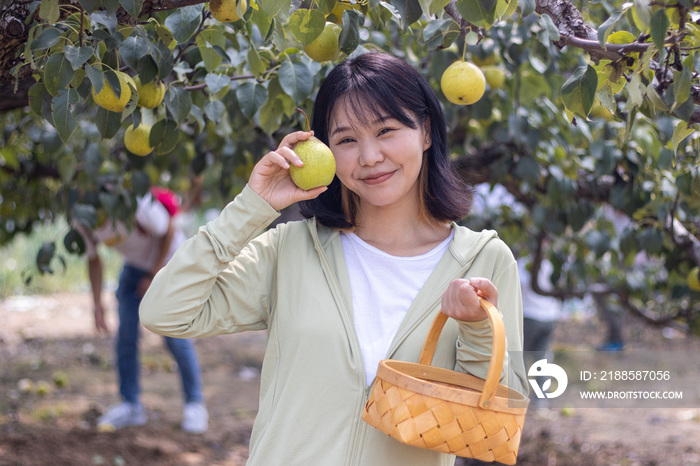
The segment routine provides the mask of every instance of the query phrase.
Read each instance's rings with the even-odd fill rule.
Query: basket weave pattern
[[[362,414],[362,419],[402,443],[445,453],[492,462],[496,461],[510,465],[515,464],[528,403],[527,397],[499,383],[505,354],[505,332],[500,312],[487,301],[482,299],[481,306],[488,313],[493,333],[492,354],[486,379],[430,365],[442,329],[447,318],[441,311],[437,314],[427,337],[418,363],[390,360],[380,361],[374,386]]]
[[[366,409],[369,417],[381,424],[380,430],[402,442],[411,445],[489,462],[496,461],[506,464],[515,464],[525,415],[517,415],[505,414],[477,407],[453,403],[437,398],[419,394],[396,386],[389,382],[378,380],[373,390],[370,403]]]

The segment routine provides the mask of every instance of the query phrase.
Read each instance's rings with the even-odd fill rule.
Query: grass
[[[10,243],[0,248],[0,300],[11,296],[22,295],[50,294],[57,292],[82,292],[90,289],[85,256],[77,256],[66,251],[63,245],[63,239],[69,228],[64,220],[60,220],[55,223],[35,227],[31,235],[21,235],[17,237]],[[37,253],[44,242],[56,242],[56,255],[60,255],[65,261],[65,269],[59,259],[52,260],[53,273],[40,274],[36,265],[36,259]],[[105,268],[104,279],[106,284],[116,281],[121,265],[121,258],[117,252],[104,247],[100,246],[100,254]],[[30,281],[26,283],[28,277],[32,277]]]

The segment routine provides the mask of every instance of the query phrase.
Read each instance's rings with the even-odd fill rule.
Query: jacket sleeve
[[[277,228],[260,234],[280,214],[247,186],[240,194],[224,208],[219,217],[199,229],[198,233],[181,245],[167,265],[158,272],[140,305],[140,319],[145,328],[162,335],[184,338],[266,329],[270,308],[270,297],[275,273]]]
[[[503,319],[506,336],[506,352],[500,382],[524,394],[528,393],[523,357],[522,302],[517,264],[510,251],[501,240],[492,243],[497,246],[498,252],[490,249],[484,255],[493,265],[493,275],[489,277],[498,290],[498,308]],[[460,322],[457,346],[456,369],[486,379],[492,348],[492,334],[489,319],[477,322]]]

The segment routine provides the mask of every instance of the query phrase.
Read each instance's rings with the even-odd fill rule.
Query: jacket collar
[[[390,348],[388,356],[392,354],[409,334],[424,320],[433,316],[436,308],[440,305],[442,295],[451,281],[466,275],[473,261],[487,243],[498,236],[494,230],[473,231],[464,226],[460,226],[453,222],[454,236],[449,246],[448,251],[439,262],[435,269],[419,292],[397,332]],[[336,279],[342,291],[345,308],[351,311],[352,307],[349,279],[345,262],[339,231],[320,224],[314,218],[306,220],[317,251],[322,257],[322,263],[328,263],[334,276],[328,279]]]

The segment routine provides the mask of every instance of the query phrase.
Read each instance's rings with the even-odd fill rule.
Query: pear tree
[[[549,279],[555,291],[545,292],[541,282],[532,283],[535,290],[564,299],[592,294],[655,325],[674,326],[700,334],[700,295],[696,277],[700,259],[700,4],[693,0],[576,3],[561,0],[215,0],[5,0],[0,7],[0,244],[7,245],[18,235],[30,233],[35,225],[65,219],[92,227],[102,218],[128,219],[135,207],[135,198],[157,183],[184,193],[201,184],[201,207],[221,207],[242,189],[255,162],[288,132],[306,127],[296,108],[311,110],[316,89],[334,64],[354,54],[380,49],[408,60],[426,77],[443,101],[454,163],[468,184],[487,186],[487,196],[506,191],[510,201],[476,211],[463,222],[475,228],[495,228],[517,253],[530,255],[534,272],[546,258],[555,266]],[[442,84],[443,73],[458,61],[478,69],[485,82],[483,95],[467,105],[453,104]],[[60,254],[83,252],[78,233],[68,227],[65,236],[37,251],[36,270],[47,274]]]

